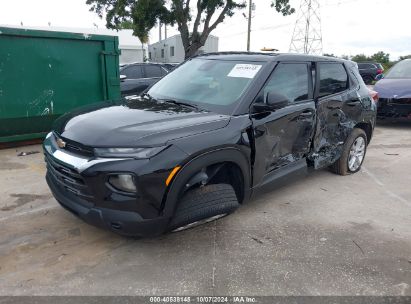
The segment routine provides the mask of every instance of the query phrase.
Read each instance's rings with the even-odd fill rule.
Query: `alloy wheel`
[[[366,146],[365,139],[361,136],[357,138],[356,139],[350,149],[348,160],[348,167],[351,172],[354,172],[358,170],[362,163],[365,155],[365,150]]]

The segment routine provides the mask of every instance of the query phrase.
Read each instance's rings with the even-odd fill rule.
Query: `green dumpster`
[[[54,120],[62,114],[80,106],[105,100],[113,100],[120,97],[119,63],[118,37],[114,36],[94,35],[75,33],[18,29],[5,27],[0,27],[0,143],[38,138],[42,137],[49,131]]]

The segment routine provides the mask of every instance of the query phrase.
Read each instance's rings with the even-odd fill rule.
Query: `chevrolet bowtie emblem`
[[[59,148],[65,148],[66,146],[66,142],[65,142],[60,138],[58,138],[57,141],[56,141]]]

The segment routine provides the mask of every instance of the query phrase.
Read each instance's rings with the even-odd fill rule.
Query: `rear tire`
[[[225,216],[231,213],[237,209],[239,205],[235,192],[232,186],[227,184],[212,184],[197,188],[189,191],[183,196],[169,225],[168,231],[179,231],[189,229]]]
[[[355,173],[359,171],[365,158],[366,151],[368,142],[366,134],[363,130],[355,127],[348,137],[343,146],[343,150],[341,156],[334,164],[330,166],[331,171],[337,174],[345,176],[346,175]],[[363,153],[358,152],[356,153],[353,152],[358,145],[358,151],[363,150]],[[362,153],[362,157],[355,158],[357,154],[361,156]],[[362,149],[362,143],[364,144]]]

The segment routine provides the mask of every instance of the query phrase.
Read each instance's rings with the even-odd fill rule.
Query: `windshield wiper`
[[[192,108],[198,110],[204,110],[202,109],[196,105],[188,103],[178,101],[174,99],[168,98],[155,98],[148,93],[142,93],[141,96],[145,98],[146,97],[150,100],[158,101],[163,102],[171,103],[176,105],[180,105]]]
[[[157,100],[170,103],[178,105],[180,105],[193,108],[199,110],[199,107],[193,104],[182,102],[172,99],[157,99]]]
[[[143,93],[139,96],[143,97],[146,97],[151,100],[154,99],[149,93],[143,92],[145,93]]]

